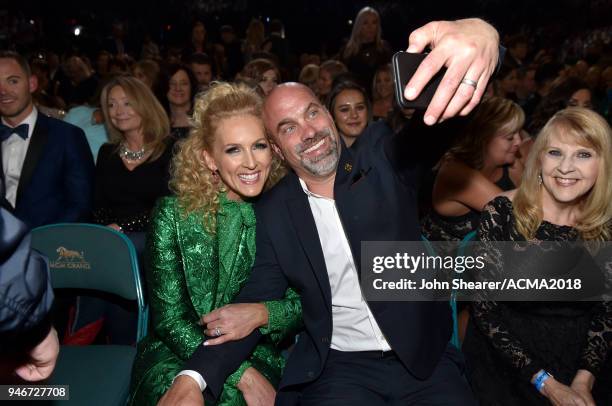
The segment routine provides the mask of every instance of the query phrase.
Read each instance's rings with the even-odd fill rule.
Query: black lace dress
[[[469,379],[475,394],[483,406],[496,405],[520,406],[527,405],[549,405],[548,400],[537,391],[530,382],[533,375],[541,369],[547,370],[560,382],[569,386],[578,369],[585,369],[593,373],[597,379],[592,393],[597,405],[612,405],[612,360],[610,356],[612,344],[612,302],[473,302],[471,308],[471,315],[462,349],[465,355]],[[505,197],[498,197],[488,204],[483,213],[478,233],[481,241],[518,241],[525,239],[515,231],[511,200]],[[542,241],[572,241],[577,239],[577,231],[570,227],[543,222],[536,234],[536,239]]]

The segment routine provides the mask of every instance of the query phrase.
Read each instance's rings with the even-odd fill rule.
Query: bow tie
[[[15,133],[24,140],[28,138],[29,125],[25,123],[13,128],[0,123],[0,142],[1,142],[7,139],[14,133]]]

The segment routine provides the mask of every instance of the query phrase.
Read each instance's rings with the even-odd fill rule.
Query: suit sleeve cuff
[[[206,382],[202,376],[197,372],[193,370],[182,370],[184,371],[180,371],[174,379],[178,378],[180,376],[185,375],[190,377],[195,380],[198,384],[202,393],[203,393],[207,386]]]

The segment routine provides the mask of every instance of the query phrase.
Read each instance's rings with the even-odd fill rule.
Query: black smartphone
[[[403,108],[411,108],[419,110],[426,110],[430,102],[446,71],[446,68],[442,68],[426,85],[417,98],[413,100],[407,100],[404,96],[404,91],[407,84],[416,71],[421,62],[422,62],[428,54],[419,54],[400,51],[394,54],[392,58],[392,63],[394,78],[396,102]]]

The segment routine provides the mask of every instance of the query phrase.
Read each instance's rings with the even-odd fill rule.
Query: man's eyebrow
[[[321,105],[315,102],[311,102],[304,111],[305,112],[309,111],[309,110],[314,107],[319,108],[323,107]]]
[[[280,131],[281,127],[288,124],[294,123],[294,120],[289,118],[284,118],[286,119],[282,119],[277,125],[276,128],[277,132]],[[321,108],[320,104],[319,104],[315,102],[311,102],[301,113],[302,115],[314,107],[319,108]]]
[[[294,122],[292,119],[287,118],[282,120],[278,123],[276,128],[277,132],[279,132],[281,128],[285,125],[290,124]]]

